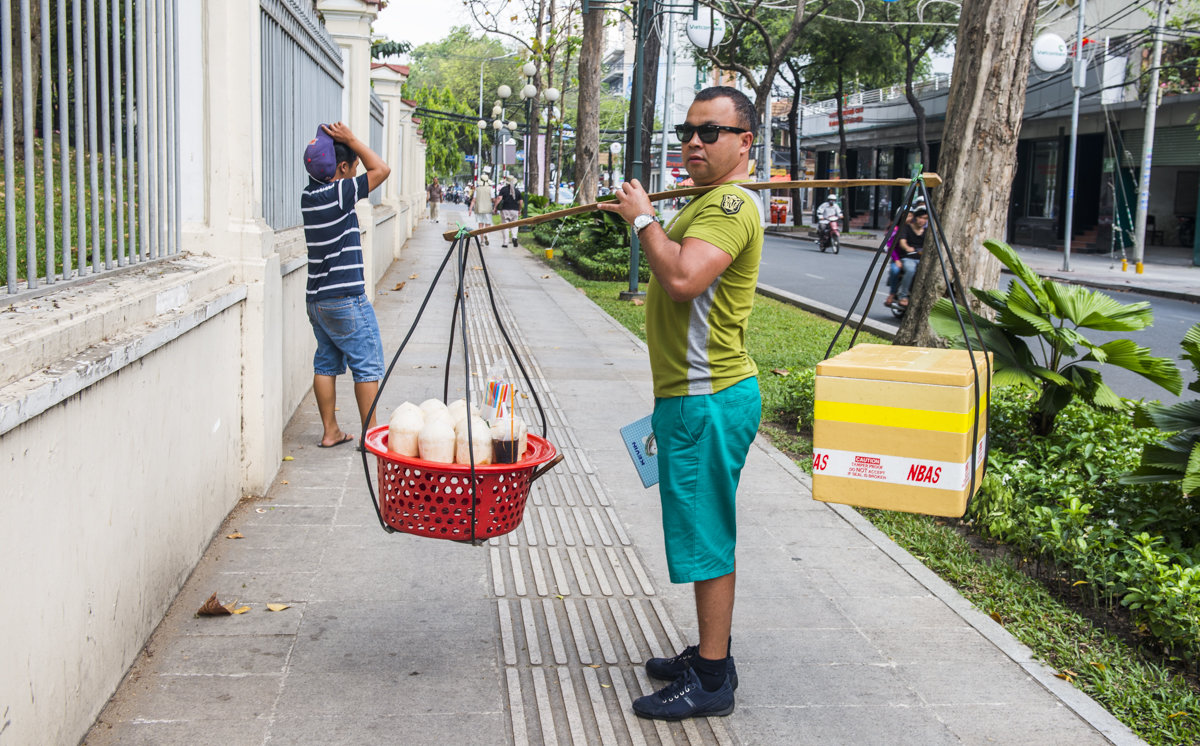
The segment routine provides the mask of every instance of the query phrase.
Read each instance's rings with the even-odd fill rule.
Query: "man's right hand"
[[[348,144],[356,139],[356,137],[348,126],[341,122],[337,122],[330,125],[321,125],[326,133],[337,142]]]

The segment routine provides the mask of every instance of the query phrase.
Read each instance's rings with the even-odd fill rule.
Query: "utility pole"
[[[1152,63],[1150,74],[1146,110],[1138,201],[1135,223],[1135,244],[1134,248],[1135,268],[1137,274],[1143,274],[1143,261],[1145,253],[1145,236],[1148,207],[1150,179],[1153,151],[1154,132],[1159,94],[1159,70],[1162,53],[1162,30],[1165,25],[1167,9],[1167,0],[1158,0],[1158,10],[1153,42]]]
[[[1070,262],[1070,255],[1073,236],[1073,217],[1075,197],[1076,158],[1077,150],[1078,124],[1081,93],[1086,81],[1086,66],[1083,55],[1084,16],[1086,0],[1078,0],[1078,15],[1075,56],[1072,80],[1074,90],[1071,123],[1071,134],[1069,146],[1069,157],[1063,264],[1063,271],[1071,271]]]
[[[636,179],[642,175],[642,108],[641,103],[643,95],[643,51],[645,36],[643,9],[645,3],[654,0],[635,0],[633,18],[635,19],[634,32],[635,53],[633,70],[632,107],[632,141],[629,150],[632,159],[630,172]],[[629,289],[618,294],[621,301],[644,297],[644,293],[639,290],[640,244],[636,231],[631,229],[630,265],[629,274]]]
[[[663,114],[660,159],[660,190],[667,190],[668,168],[668,139],[672,124],[671,116],[673,105],[673,88],[672,84],[674,61],[674,33],[673,14],[668,14],[666,20],[666,27],[667,43],[666,52],[667,56],[664,80]]]

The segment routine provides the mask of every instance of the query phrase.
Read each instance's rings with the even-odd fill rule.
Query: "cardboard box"
[[[816,500],[866,507],[943,516],[962,516],[971,494],[972,451],[976,462],[974,486],[977,490],[985,465],[987,377],[985,354],[974,352],[981,394],[976,418],[976,377],[967,351],[866,344],[861,344],[818,364],[816,371],[813,470],[813,495]]]

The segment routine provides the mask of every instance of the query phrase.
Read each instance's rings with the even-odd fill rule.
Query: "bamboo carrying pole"
[[[813,188],[841,188],[871,186],[887,186],[908,187],[912,180],[905,178],[892,179],[861,179],[805,180],[781,182],[758,182],[737,184],[743,188],[754,191],[773,189],[782,190]],[[509,222],[469,231],[466,235],[477,236],[509,228],[537,224],[564,217],[598,210],[599,201]],[[714,184],[652,193],[648,195],[651,202],[674,198],[702,194],[716,188],[722,184]],[[920,177],[928,187],[941,186],[942,180],[937,173],[927,172]],[[453,241],[459,234],[458,230],[443,232],[443,239]]]

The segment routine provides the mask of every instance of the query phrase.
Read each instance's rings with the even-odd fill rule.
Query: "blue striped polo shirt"
[[[360,230],[354,207],[357,201],[366,197],[369,191],[366,173],[359,176],[323,183],[311,178],[300,198],[308,254],[307,302],[328,298],[364,294],[365,288]]]

